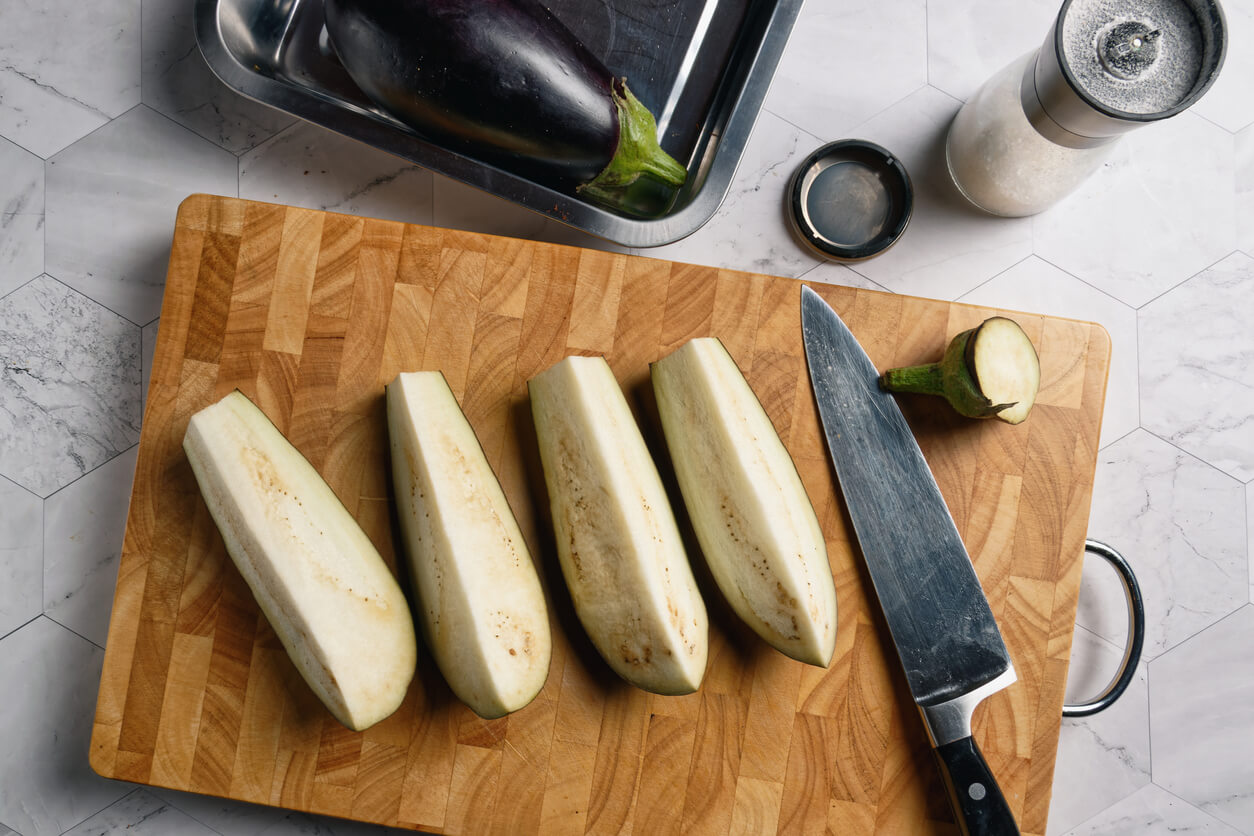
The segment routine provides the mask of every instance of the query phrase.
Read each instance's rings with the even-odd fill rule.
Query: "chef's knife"
[[[805,352],[822,425],[853,526],[913,697],[921,712],[959,823],[965,834],[1015,834],[1019,832],[1006,802],[971,734],[971,715],[983,698],[1012,684],[1017,678],[1001,635],[959,533],[919,447],[893,396],[878,387],[878,372],[849,329],[815,291],[802,286],[801,315]]]

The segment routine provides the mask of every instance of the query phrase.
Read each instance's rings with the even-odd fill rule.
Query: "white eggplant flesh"
[[[1040,378],[1040,363],[1035,348],[1018,323],[1005,317],[993,317],[984,321],[972,337],[970,366],[979,390],[994,405],[1010,405],[999,408],[995,417],[1011,424],[1021,424],[1031,411],[1038,393]]]
[[[720,339],[702,338],[692,340],[651,366],[652,381],[667,444],[687,511],[714,580],[737,615],[770,645],[794,659],[824,668],[830,663],[835,648],[837,617],[835,588],[822,531],[794,463],[761,404]]]
[[[407,564],[416,594],[423,635],[443,676],[457,697],[483,718],[498,718],[528,705],[544,686],[550,666],[551,638],[545,595],[523,535],[478,439],[440,371],[401,373],[386,389],[393,481]]]
[[[417,646],[411,613],[401,589],[376,547],[316,470],[249,399],[237,391],[192,415],[182,443],[203,496],[230,555],[300,674],[336,719],[352,730],[363,730],[388,717],[402,703],[415,670]]]
[[[663,695],[695,692],[703,679],[708,655],[708,620],[665,489],[625,398],[605,358],[571,356],[529,380],[531,404],[551,510],[560,565],[579,620],[598,652],[620,677],[642,689]]]

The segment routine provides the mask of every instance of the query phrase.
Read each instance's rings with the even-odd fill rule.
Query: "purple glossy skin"
[[[328,34],[342,64],[370,100],[419,132],[458,151],[555,185],[578,185],[592,180],[610,163],[619,141],[619,116],[611,91],[615,81],[604,65],[581,44],[565,26],[534,0],[324,0]]]

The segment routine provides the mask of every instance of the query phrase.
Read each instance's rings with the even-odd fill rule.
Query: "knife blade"
[[[803,285],[801,293],[802,333],[808,368],[823,430],[854,530],[914,701],[921,714],[963,834],[1015,834],[1019,832],[1003,795],[971,735],[971,715],[980,701],[1017,680],[1014,668],[971,561],[931,471],[894,397],[878,386],[879,373],[848,327],[816,292]]]

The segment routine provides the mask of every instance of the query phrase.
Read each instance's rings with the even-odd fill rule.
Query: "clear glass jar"
[[[998,216],[1017,217],[1037,214],[1074,190],[1105,160],[1114,144],[1113,140],[1093,148],[1071,148],[1048,140],[1033,126],[1025,112],[1021,92],[1025,77],[1035,67],[1037,52],[1032,51],[991,77],[961,109],[950,127],[946,142],[946,160],[950,175],[961,193],[978,208]]]

